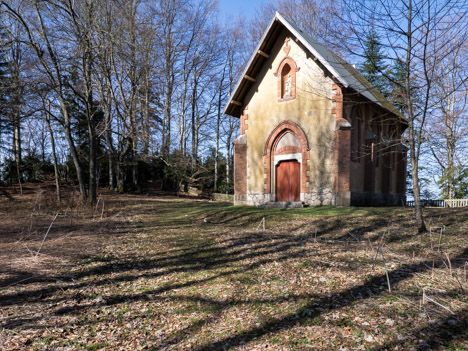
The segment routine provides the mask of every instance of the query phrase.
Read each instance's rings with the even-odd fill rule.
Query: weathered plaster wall
[[[279,37],[271,52],[270,57],[259,73],[256,78],[257,82],[252,87],[244,102],[248,107],[248,118],[245,122],[245,132],[247,139],[247,194],[248,204],[257,205],[263,202],[274,200],[274,195],[264,195],[265,184],[264,183],[265,173],[263,161],[263,151],[266,140],[275,127],[283,121],[288,120],[298,124],[304,131],[308,139],[310,148],[310,157],[308,163],[303,165],[309,173],[310,184],[306,184],[307,192],[301,195],[305,201],[313,205],[326,204],[333,204],[333,181],[334,161],[333,154],[335,121],[331,113],[332,80],[324,75],[322,68],[314,61],[313,57],[308,56],[300,44],[296,43],[286,28]],[[286,54],[283,49],[287,35],[291,38],[288,44],[290,48],[289,56],[293,58],[300,69],[296,74],[296,99],[278,103],[277,78],[274,74]],[[275,185],[271,184],[272,193],[275,193]]]

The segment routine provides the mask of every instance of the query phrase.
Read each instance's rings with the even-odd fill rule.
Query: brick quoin
[[[240,134],[243,135],[244,135],[248,128],[247,119],[248,121],[248,105],[246,105],[240,118],[240,123],[241,129]]]
[[[350,157],[351,155],[349,146],[351,142],[351,133],[350,129],[340,129],[335,132],[335,158],[336,162],[335,173],[335,192],[341,192],[350,190]]]
[[[336,205],[349,205],[350,198],[344,194],[349,194],[350,188],[350,173],[351,151],[351,125],[347,120],[343,118],[343,96],[341,87],[333,83],[332,88],[333,93],[332,98],[332,116],[334,114],[336,126],[334,142],[335,146],[334,151],[335,164],[334,175],[334,190],[336,198]]]
[[[343,118],[343,96],[342,91],[339,85],[333,83],[332,88],[333,93],[332,96],[332,113],[335,117],[336,121]]]
[[[247,143],[240,143],[235,141],[234,144],[234,191],[235,195],[245,195],[247,192]]]
[[[294,147],[294,154],[298,151],[302,154],[302,173],[301,192],[303,193],[307,192],[307,183],[309,182],[309,178],[307,171],[309,168],[308,164],[310,157],[310,147],[306,135],[300,126],[293,122],[287,120],[279,124],[270,134],[266,141],[263,154],[264,172],[264,185],[265,189],[264,193],[268,194],[272,193],[271,184],[271,176],[272,172],[271,167],[275,150],[278,143],[283,135],[287,133],[292,133],[296,137],[300,144],[301,148]],[[285,147],[277,151],[281,152],[288,147]]]

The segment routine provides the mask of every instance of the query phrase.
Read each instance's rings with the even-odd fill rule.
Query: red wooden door
[[[276,170],[276,187],[277,201],[300,201],[300,163],[294,160],[289,161],[284,161],[279,163]]]

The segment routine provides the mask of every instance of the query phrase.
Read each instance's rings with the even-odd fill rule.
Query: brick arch
[[[274,75],[277,79],[278,89],[278,102],[289,101],[295,99],[296,95],[296,72],[300,70],[296,63],[290,56],[287,56],[282,59]],[[290,96],[284,97],[282,95],[282,72],[285,65],[289,65],[291,69],[291,92]]]
[[[307,171],[307,167],[310,156],[310,149],[307,137],[302,128],[296,123],[287,120],[282,122],[271,132],[266,141],[263,152],[264,174],[264,180],[265,194],[272,194],[271,187],[272,165],[277,144],[286,133],[290,133],[294,135],[301,145],[300,152],[302,155],[301,180],[301,193],[306,193],[309,181],[309,177]]]

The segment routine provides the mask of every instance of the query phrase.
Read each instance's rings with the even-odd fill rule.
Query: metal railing
[[[421,203],[422,207],[448,207],[452,208],[459,207],[464,207],[468,206],[468,199],[455,199],[447,200],[449,199],[441,200],[425,199],[427,200],[421,200]],[[415,201],[413,200],[411,201],[406,201],[406,206],[409,207],[414,207],[415,205]]]

